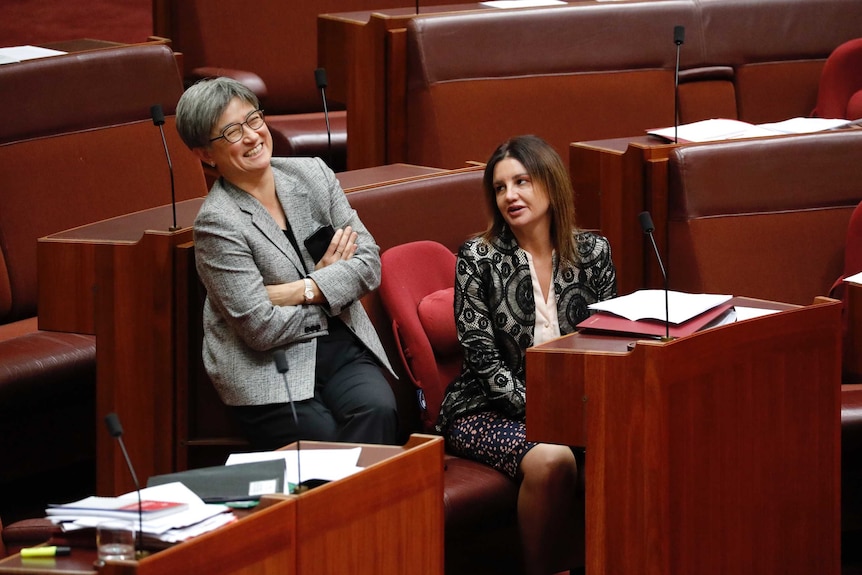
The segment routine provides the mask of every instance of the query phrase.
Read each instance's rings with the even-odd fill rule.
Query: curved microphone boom
[[[174,174],[171,160],[167,143],[165,138],[163,126],[165,122],[164,114],[161,105],[157,104],[150,107],[151,116],[154,124],[159,128],[165,152],[170,175],[171,189],[171,201],[173,216],[173,224],[168,231],[175,231],[179,229],[177,225],[175,191]]]
[[[674,42],[676,46],[676,62],[675,66],[674,93],[674,143],[678,143],[678,139],[677,134],[679,122],[679,80],[680,58],[680,46],[684,43],[685,35],[685,27],[677,24],[674,28]]]
[[[328,161],[330,168],[334,169],[333,163],[332,148],[331,132],[329,115],[326,98],[325,90],[328,85],[326,71],[324,68],[317,68],[314,73],[317,87],[320,91],[323,105],[327,134]]]
[[[299,423],[288,380],[287,379],[288,363],[285,351],[282,349],[278,349],[273,352],[273,357],[277,371],[283,375],[285,387],[287,391],[288,397],[295,425],[299,434]],[[297,484],[291,493],[298,494],[308,489],[301,484],[300,459],[300,449],[301,445],[299,439],[297,439]]]
[[[113,437],[117,439],[120,446],[132,478],[136,489],[138,500],[138,517],[139,523],[137,531],[137,545],[136,556],[139,557],[143,555],[143,519],[142,504],[140,486],[133,466],[127,451],[122,437],[123,431],[122,426],[116,413],[111,412],[105,418],[105,423],[109,433]]]
[[[639,214],[639,218],[640,224],[645,234],[649,235],[653,248],[657,258],[664,281],[665,303],[665,335],[662,341],[671,341],[672,339],[669,334],[669,324],[670,326],[669,316],[668,278],[659,252],[653,235],[654,229],[653,221],[649,212],[645,211]]]

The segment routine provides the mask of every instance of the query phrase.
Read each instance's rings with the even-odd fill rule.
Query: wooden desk
[[[139,561],[110,563],[98,569],[93,566],[95,550],[74,548],[71,556],[33,562],[16,555],[0,561],[0,573],[88,575],[184,575],[198,573],[212,575],[333,575],[343,573],[355,575],[401,575],[409,563],[411,572],[432,575],[443,575],[443,439],[435,436],[414,435],[404,447],[363,445],[359,463],[363,470],[351,476],[297,495],[268,496],[261,504],[261,508],[227,526],[153,554]],[[302,446],[315,449],[351,447],[355,445],[304,441]]]
[[[733,573],[838,574],[840,567],[840,302],[827,301],[717,328],[667,343],[575,334],[527,350],[527,433],[530,440],[586,446],[586,572],[593,573],[700,575]]]
[[[175,331],[174,304],[176,275],[173,259],[173,248],[192,239],[192,223],[204,198],[177,202],[177,231],[168,231],[172,224],[171,205],[163,206],[107,220],[40,238],[37,248],[40,329],[95,334],[97,339],[97,423],[97,494],[111,495],[132,490],[134,486],[116,440],[110,436],[101,420],[107,413],[117,412],[125,428],[124,440],[139,475],[146,477],[176,470],[171,431],[174,425]]]

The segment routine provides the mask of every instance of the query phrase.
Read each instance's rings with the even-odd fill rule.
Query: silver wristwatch
[[[306,277],[304,281],[305,286],[304,297],[306,303],[311,303],[314,297],[313,286],[310,278]]]

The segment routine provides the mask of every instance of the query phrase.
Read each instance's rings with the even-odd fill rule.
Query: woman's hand
[[[358,235],[349,225],[342,229],[337,229],[334,233],[326,252],[318,263],[316,264],[315,269],[321,269],[336,262],[344,260],[348,260],[355,254],[357,247],[356,242]]]

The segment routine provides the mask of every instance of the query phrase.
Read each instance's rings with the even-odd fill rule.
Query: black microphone
[[[295,425],[299,434],[299,424],[288,380],[287,379],[288,364],[286,354],[283,349],[278,349],[273,352],[273,356],[277,371],[283,375],[285,387],[287,391],[288,397]],[[308,488],[302,485],[301,481],[300,462],[301,458],[300,453],[301,444],[299,439],[297,439],[297,484],[291,493],[297,494],[306,491]]]
[[[159,127],[169,169],[171,186],[171,199],[173,215],[173,224],[168,231],[175,231],[179,229],[177,225],[175,191],[174,174],[171,160],[167,143],[165,138],[163,126],[165,123],[165,117],[161,105],[157,104],[150,107],[150,110],[153,122],[155,126]]]
[[[333,163],[331,133],[330,122],[326,98],[325,90],[328,85],[326,71],[324,68],[317,68],[314,73],[317,87],[320,90],[323,106],[326,125],[328,146],[328,162],[330,167],[334,170]]]
[[[685,27],[681,25],[676,25],[673,32],[674,36],[674,42],[676,46],[676,60],[674,86],[675,90],[674,97],[674,143],[678,143],[678,138],[677,136],[679,120],[679,80],[680,58],[680,46],[684,43],[685,33]]]
[[[142,557],[144,554],[143,546],[142,513],[142,504],[140,486],[133,466],[127,451],[122,437],[123,431],[122,426],[116,413],[111,412],[105,418],[105,423],[109,433],[113,437],[117,439],[125,459],[136,489],[138,500],[138,515],[139,523],[137,531],[137,544],[136,557]]]
[[[649,235],[655,253],[657,258],[664,281],[665,303],[665,320],[666,334],[662,341],[671,341],[672,339],[669,334],[669,324],[670,326],[669,315],[668,286],[668,280],[662,260],[653,235],[654,227],[653,221],[649,212],[645,211],[639,214],[639,218],[640,224],[645,234]]]

